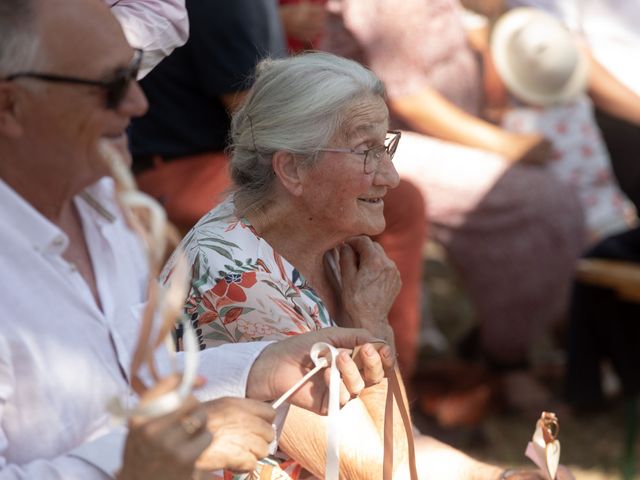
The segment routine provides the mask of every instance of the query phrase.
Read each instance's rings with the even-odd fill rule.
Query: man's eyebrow
[[[104,81],[110,81],[122,71],[126,69],[126,67],[120,66],[110,66],[104,68],[101,72],[99,76],[99,80]]]

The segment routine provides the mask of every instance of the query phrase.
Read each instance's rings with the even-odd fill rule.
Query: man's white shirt
[[[127,398],[129,390],[128,373],[146,291],[147,269],[141,244],[128,228],[115,203],[113,180],[104,178],[86,191],[115,217],[108,219],[79,196],[75,198],[91,257],[102,308],[98,308],[86,283],[74,266],[61,256],[68,244],[68,236],[0,180],[0,302],[2,314],[0,318],[0,479],[45,478],[83,479],[112,478],[120,466],[126,431],[112,426],[105,404],[114,397]],[[267,342],[228,345],[201,352],[200,373],[207,378],[207,385],[197,395],[202,399],[245,395],[247,377],[253,362]]]

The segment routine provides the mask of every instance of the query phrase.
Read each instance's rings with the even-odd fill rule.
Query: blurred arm
[[[536,163],[544,162],[548,157],[549,146],[542,136],[535,134],[517,134],[509,132],[465,112],[430,87],[424,87],[421,91],[415,94],[389,99],[388,103],[391,110],[415,131],[451,142],[497,153],[503,156],[511,162],[524,161],[530,161]]]
[[[640,96],[639,96],[623,84],[598,62],[593,56],[588,48],[584,48],[583,50],[589,60],[590,70],[589,93],[595,105],[601,110],[611,115],[622,119],[630,123],[640,126]]]
[[[135,48],[142,48],[145,53],[139,78],[143,77],[176,48],[183,45],[187,41],[189,34],[189,24],[184,0],[106,0],[113,13],[118,19],[130,44]]]

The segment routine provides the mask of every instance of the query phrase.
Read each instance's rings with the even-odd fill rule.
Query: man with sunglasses
[[[135,80],[142,56],[128,45],[120,27],[104,4],[97,0],[3,0],[0,4],[0,228],[0,389],[0,479],[110,479],[122,467],[121,479],[154,478],[189,478],[189,465],[206,445],[205,420],[192,417],[203,412],[192,406],[130,435],[123,465],[122,452],[126,432],[113,429],[105,406],[113,396],[128,396],[131,358],[139,327],[139,312],[146,299],[147,265],[139,241],[127,227],[114,198],[114,186],[97,146],[106,141],[125,154],[127,150],[126,130],[131,119],[144,113],[148,104]],[[302,377],[311,345],[323,340],[348,349],[372,339],[361,331],[333,331],[274,344],[265,343],[236,345],[201,352],[200,365],[208,384],[197,393],[205,400],[221,397],[250,397],[258,401],[274,400]],[[210,467],[246,468],[264,454],[272,436],[272,408],[255,401],[235,399],[242,403],[225,410],[219,400],[204,403],[209,423],[218,422]],[[347,392],[356,394],[364,379],[349,357],[338,360]],[[308,386],[291,397],[292,403],[317,411],[327,389],[315,383],[316,396]],[[364,376],[367,383],[382,380],[382,360],[376,352]],[[158,461],[180,464],[181,477],[171,468],[158,468]],[[150,460],[132,468],[131,462],[142,457]],[[239,462],[241,455],[248,455],[247,463]],[[182,450],[184,442],[194,448]]]

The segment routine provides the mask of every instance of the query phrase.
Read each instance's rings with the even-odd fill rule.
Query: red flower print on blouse
[[[209,291],[216,296],[222,298],[226,298],[234,302],[242,302],[246,301],[247,297],[244,290],[252,287],[256,282],[256,272],[252,271],[253,272],[233,273],[226,274],[224,278],[219,281],[214,288]]]
[[[243,308],[241,307],[233,307],[228,309],[225,313],[223,317],[223,324],[227,324],[235,322],[240,316],[243,312]]]

